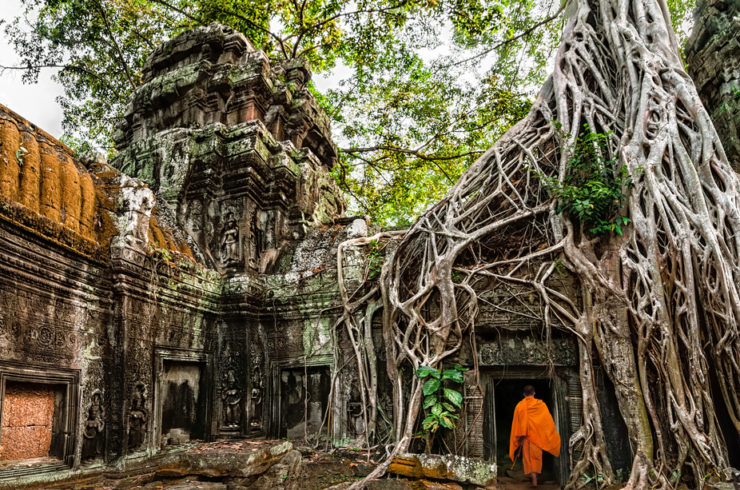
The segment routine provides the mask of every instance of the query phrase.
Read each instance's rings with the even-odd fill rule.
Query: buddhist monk
[[[510,458],[515,462],[515,454],[518,448],[522,446],[522,456],[525,474],[530,476],[533,486],[537,486],[537,475],[542,469],[542,450],[546,451],[558,458],[561,442],[560,437],[555,428],[554,421],[545,403],[541,400],[534,397],[536,391],[532,385],[526,385],[523,390],[524,399],[517,404],[514,413],[510,441]]]

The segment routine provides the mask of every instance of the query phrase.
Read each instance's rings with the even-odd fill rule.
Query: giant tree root
[[[385,264],[381,280],[388,372],[395,381],[402,367],[436,366],[457,352],[465,337],[473,335],[480,289],[507,286],[531,288],[539,294],[542,306],[540,316],[547,333],[554,327],[573,333],[580,343],[580,377],[584,402],[584,424],[569,441],[574,459],[569,488],[581,487],[584,475],[598,473],[604,486],[615,480],[608,461],[594,385],[592,351],[613,383],[635,457],[627,488],[674,487],[681,481],[702,489],[707,474],[727,479],[729,466],[723,437],[740,437],[740,183],[729,165],[713,126],[682,66],[664,0],[572,0],[566,9],[569,19],[552,73],[527,117],[518,123],[466,172],[442,201],[420,217]],[[560,214],[541,177],[561,179],[568,174],[573,138],[582,133],[586,123],[592,131],[610,135],[607,151],[632,178],[623,212],[632,222],[623,233],[594,237],[567,215]],[[406,389],[399,380],[394,386],[394,418],[398,450],[406,450],[419,412],[420,390],[415,378]],[[553,271],[563,265],[577,278],[580,298],[569,297],[551,285]],[[734,425],[720,430],[714,408],[723,403]]]

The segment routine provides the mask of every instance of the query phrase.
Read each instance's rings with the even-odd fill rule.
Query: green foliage
[[[154,257],[155,261],[169,263],[173,261],[173,255],[168,249],[160,247],[158,242],[154,242],[154,244],[149,246],[149,253]]]
[[[381,242],[374,240],[368,244],[367,261],[367,267],[366,280],[375,280],[380,276],[385,257],[383,252],[384,246]]]
[[[302,2],[275,0],[21,0],[26,9],[21,17],[3,23],[4,30],[19,58],[25,81],[34,82],[43,68],[53,68],[65,91],[60,100],[64,113],[63,127],[71,142],[113,152],[110,137],[117,120],[123,113],[133,91],[142,83],[142,67],[155,46],[187,29],[217,21],[239,30],[275,61],[307,57],[315,74],[333,74],[341,79],[322,91],[309,87],[333,121],[335,137],[341,147],[335,177],[350,198],[350,212],[361,212],[380,224],[407,225],[430,204],[436,202],[485,149],[528,112],[534,94],[544,80],[547,61],[558,44],[561,28],[560,3],[549,0],[360,0],[352,3],[338,0],[306,0]],[[675,22],[684,25],[693,0],[672,0],[669,5]]]
[[[604,475],[600,474],[591,475],[587,473],[586,472],[583,476],[582,474],[581,481],[585,484],[586,484],[592,483],[601,485],[604,481]]]
[[[24,158],[28,151],[22,144],[21,145],[15,154],[16,160],[19,166],[19,167],[23,167],[24,163]]]
[[[455,421],[460,417],[455,413],[462,407],[463,397],[461,392],[449,386],[463,383],[463,367],[457,365],[452,369],[441,371],[429,366],[422,366],[418,369],[416,374],[419,379],[427,379],[422,386],[423,397],[423,408],[426,416],[422,422],[422,429],[427,433],[427,437],[433,436],[439,428],[455,429]]]
[[[561,180],[553,177],[540,176],[549,192],[558,200],[557,213],[564,213],[582,225],[593,235],[602,235],[613,231],[622,236],[622,227],[630,223],[630,218],[617,214],[625,197],[623,189],[632,183],[625,165],[618,166],[618,155],[610,154],[609,145],[610,133],[605,134],[592,132],[589,126],[585,123],[582,133],[575,138],[569,150],[570,156],[565,177]],[[560,135],[565,138],[570,135]]]

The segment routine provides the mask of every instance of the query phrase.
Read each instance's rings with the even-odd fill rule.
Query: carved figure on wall
[[[257,430],[262,429],[262,414],[263,392],[263,384],[260,365],[257,365],[252,367],[252,386],[250,398],[250,419],[249,424],[250,428]]]
[[[363,435],[365,432],[365,427],[363,413],[363,407],[360,394],[357,385],[353,383],[351,389],[350,398],[347,406],[348,418],[347,420],[349,432],[356,437]]]
[[[226,374],[225,378],[224,387],[222,392],[223,408],[223,419],[224,425],[228,428],[237,428],[240,426],[241,414],[241,393],[237,385],[235,372],[233,369],[229,369]]]
[[[257,267],[262,249],[261,249],[262,233],[259,226],[259,211],[254,210],[251,218],[249,234],[249,266],[256,269]]]
[[[239,231],[236,219],[235,220],[233,212],[228,212],[222,234],[220,246],[220,258],[223,265],[228,265],[237,264],[239,261]]]
[[[187,225],[197,244],[200,243],[200,237],[203,226],[202,227],[203,215],[203,206],[200,200],[196,200],[191,203],[188,215]]]
[[[129,417],[129,428],[128,445],[129,451],[138,449],[144,444],[146,437],[148,418],[148,412],[145,407],[146,403],[146,398],[145,387],[143,383],[137,383],[132,396]]]
[[[92,459],[98,456],[102,455],[104,435],[103,436],[105,414],[102,402],[102,396],[100,391],[96,390],[92,396],[90,406],[87,411],[87,416],[85,421],[83,433],[84,439],[83,438],[82,459],[85,460]]]

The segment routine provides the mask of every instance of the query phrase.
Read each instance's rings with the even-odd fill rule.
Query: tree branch
[[[458,66],[482,57],[498,49],[507,44],[518,40],[530,34],[542,26],[558,18],[565,8],[567,1],[562,1],[561,5],[555,13],[518,34],[495,45],[477,54],[470,57],[450,64],[445,66],[446,67]]]
[[[99,0],[95,3],[97,3],[98,8],[114,47],[114,48],[118,54],[119,59],[128,80],[132,88],[134,90],[137,86],[133,79],[128,66],[126,62],[125,58],[115,37],[112,31],[104,8]]]

